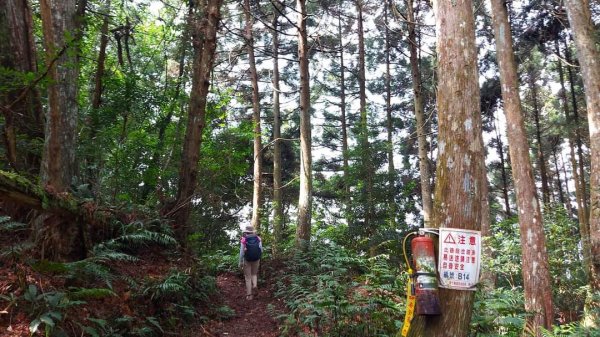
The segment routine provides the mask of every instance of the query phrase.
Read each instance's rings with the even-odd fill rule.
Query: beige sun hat
[[[248,225],[248,227],[247,225],[243,231],[243,233],[248,233],[255,234],[256,232],[253,226],[252,225]]]

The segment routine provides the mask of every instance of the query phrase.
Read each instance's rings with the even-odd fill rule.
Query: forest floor
[[[244,280],[241,275],[230,273],[226,273],[218,276],[217,281],[217,285],[222,298],[222,303],[235,311],[234,316],[227,320],[217,321],[212,321],[206,326],[207,330],[204,336],[233,337],[274,337],[279,336],[277,322],[272,316],[273,309],[277,309],[283,306],[278,300],[273,297],[274,290],[272,284],[264,283],[259,282],[259,287],[258,294],[251,300],[246,300]]]
[[[246,300],[244,280],[241,271],[233,272],[224,272],[218,275],[216,280],[218,291],[211,299],[205,308],[198,308],[201,314],[212,318],[202,323],[198,320],[184,323],[180,333],[169,329],[168,335],[197,337],[244,337],[248,336],[263,337],[275,337],[280,335],[277,322],[273,316],[283,311],[284,304],[273,296],[275,291],[273,267],[278,262],[267,260],[261,268],[258,294],[251,300]],[[23,293],[18,284],[35,284],[41,293],[53,290],[60,291],[68,287],[63,278],[52,275],[38,273],[25,263],[9,265],[0,261],[0,296],[0,324],[0,337],[23,337],[30,336],[29,327],[32,320],[26,302],[7,306],[7,297],[12,293],[20,297]],[[116,315],[135,316],[161,315],[160,310],[155,312],[150,303],[143,303],[130,296],[131,289],[117,281],[114,285],[116,296],[110,298],[89,301],[87,305],[69,310],[68,317],[71,322],[86,322],[86,317],[108,317]],[[190,266],[181,264],[181,259],[173,259],[163,255],[154,253],[145,255],[136,263],[134,269],[129,263],[115,265],[123,274],[135,279],[162,279],[175,265],[180,270]],[[67,335],[76,336],[74,324],[68,324]],[[218,315],[213,314],[218,311]]]

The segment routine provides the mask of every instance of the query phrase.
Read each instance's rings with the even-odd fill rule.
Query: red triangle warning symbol
[[[455,244],[456,242],[452,235],[450,234],[452,233],[449,233],[444,240],[444,244],[445,243]]]

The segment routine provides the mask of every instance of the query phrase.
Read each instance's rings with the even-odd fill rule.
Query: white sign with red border
[[[462,290],[476,290],[475,287],[479,281],[481,254],[481,231],[452,228],[439,228],[439,245],[438,268],[440,280],[439,286],[444,288]]]

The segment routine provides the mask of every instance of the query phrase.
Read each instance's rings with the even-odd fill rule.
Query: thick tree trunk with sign
[[[477,62],[472,1],[467,0],[434,2],[436,21],[439,82],[437,96],[439,127],[438,141],[439,152],[432,224],[435,227],[444,227],[479,230],[482,217],[482,194],[485,189],[484,147],[482,137]],[[474,291],[440,289],[440,301],[443,315],[425,318],[421,317],[416,318],[409,336],[437,337],[442,336],[467,336],[473,307]]]
[[[590,4],[589,0],[566,0],[565,3],[570,23],[573,31],[577,52],[577,56],[581,67],[586,99],[590,137],[591,166],[590,175],[590,214],[589,221],[591,256],[591,286],[593,291],[600,292],[600,63],[600,53],[595,29],[591,17]],[[600,307],[600,303],[596,302],[591,304],[596,310]]]
[[[174,213],[174,226],[176,235],[180,242],[184,243],[189,231],[188,221],[191,210],[191,203],[197,183],[198,164],[202,134],[205,124],[205,111],[210,82],[210,78],[216,47],[216,36],[220,18],[220,11],[222,0],[210,0],[206,1],[198,1],[197,15],[196,19],[192,24],[194,59],[192,85],[190,96],[189,111],[179,174],[178,189]]]
[[[251,11],[249,0],[244,0],[244,10],[246,22],[246,27],[245,36],[249,62],[250,77],[252,89],[252,103],[253,115],[252,113],[254,140],[254,159],[253,163],[254,167],[253,172],[254,186],[253,184],[252,225],[256,230],[260,230],[260,222],[262,203],[262,187],[261,183],[262,167],[262,155],[261,126],[259,100],[258,79],[254,50],[254,41],[252,32],[254,20]]]
[[[300,149],[301,153],[300,160],[300,189],[298,207],[298,220],[296,236],[296,245],[303,248],[307,248],[310,240],[311,230],[312,194],[312,166],[310,106],[310,97],[308,57],[308,48],[306,24],[307,15],[306,10],[306,0],[297,0],[297,4],[296,8],[297,14],[298,46],[298,53],[300,72]]]
[[[511,32],[506,8],[503,0],[491,0],[493,22],[502,88],[502,94],[507,123],[507,133],[515,186],[521,236],[522,258],[522,268],[525,298],[525,308],[528,314],[528,325],[534,330],[536,335],[540,335],[540,327],[550,328],[553,321],[553,314],[552,293],[541,211],[536,192],[532,169],[529,159],[529,149],[520,103],[517,69],[513,52]]]

